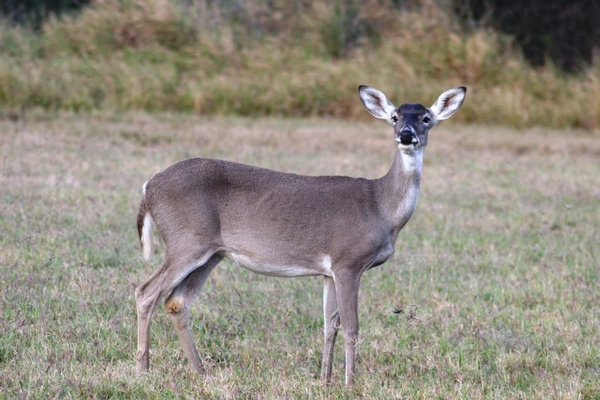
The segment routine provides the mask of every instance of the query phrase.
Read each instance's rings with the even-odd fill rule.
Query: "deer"
[[[160,231],[164,245],[164,263],[135,290],[138,329],[137,368],[138,375],[149,369],[149,349],[150,321],[157,304],[162,298],[191,369],[200,374],[206,373],[189,328],[190,306],[213,270],[225,256],[245,268],[260,274],[279,277],[324,276],[323,298],[324,338],[320,379],[330,385],[335,341],[339,330],[343,331],[345,347],[345,385],[353,385],[355,378],[356,348],[359,339],[358,302],[361,277],[364,272],[385,262],[394,254],[397,237],[414,212],[419,194],[424,151],[428,142],[428,132],[440,121],[449,118],[462,106],[467,90],[461,86],[443,92],[431,107],[410,103],[395,107],[382,92],[362,84],[358,89],[360,98],[367,111],[376,118],[386,120],[393,128],[395,155],[389,171],[379,180],[341,176],[305,176],[210,158],[193,158],[178,162],[153,177],[143,185],[137,224],[144,260],[149,261],[154,253],[153,225]]]

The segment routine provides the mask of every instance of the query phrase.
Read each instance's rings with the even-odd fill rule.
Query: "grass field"
[[[399,236],[395,257],[362,277],[359,312],[361,326],[356,385],[350,389],[342,387],[344,362],[341,342],[337,346],[332,387],[319,382],[322,339],[321,278],[283,279],[259,276],[224,261],[213,273],[192,309],[192,329],[209,376],[193,376],[163,308],[158,308],[153,321],[149,374],[135,376],[136,321],[134,287],[152,273],[161,258],[146,266],[140,258],[135,221],[141,185],[155,173],[181,159],[198,156],[222,158],[291,172],[377,177],[386,173],[393,156],[391,130],[384,122],[360,123],[337,120],[225,119],[139,114],[52,114],[31,112],[21,119],[0,121],[0,396],[7,399],[74,398],[132,398],[405,398],[600,399],[600,287],[600,135],[596,132],[538,129],[519,130],[489,126],[441,124],[431,132],[424,166],[421,195],[415,215]]]

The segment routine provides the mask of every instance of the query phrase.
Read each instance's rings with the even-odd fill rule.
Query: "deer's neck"
[[[382,211],[390,222],[392,230],[397,232],[406,224],[412,215],[416,206],[420,188],[420,181],[422,168],[424,149],[420,149],[416,151],[408,153],[397,148],[392,166],[386,175],[379,180],[379,193],[380,197],[379,202]]]

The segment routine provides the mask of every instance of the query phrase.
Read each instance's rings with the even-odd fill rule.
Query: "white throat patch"
[[[425,149],[421,148],[416,150],[411,151],[407,151],[400,149],[401,154],[403,163],[404,171],[408,173],[411,173],[419,171],[420,172],[422,168],[424,150]]]

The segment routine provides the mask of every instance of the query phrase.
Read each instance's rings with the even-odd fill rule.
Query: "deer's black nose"
[[[401,134],[400,139],[401,144],[406,145],[411,145],[409,144],[413,143],[413,137],[412,133],[408,133],[410,134]]]

